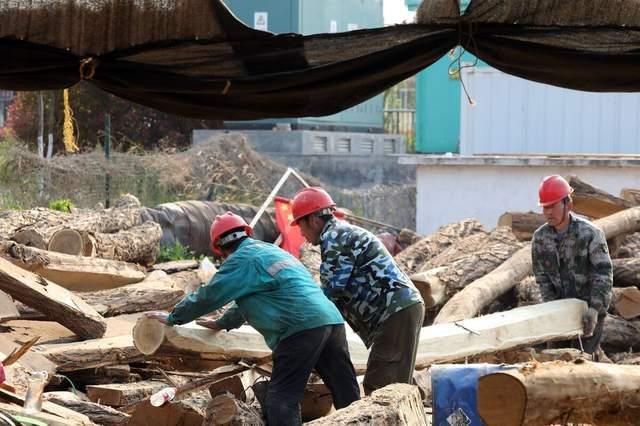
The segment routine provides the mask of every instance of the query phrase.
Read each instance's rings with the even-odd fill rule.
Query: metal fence
[[[415,109],[384,109],[384,127],[386,133],[405,135],[407,142],[407,150],[410,152],[415,140]]]

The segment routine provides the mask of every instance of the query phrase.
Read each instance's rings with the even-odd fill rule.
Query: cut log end
[[[137,322],[133,329],[133,338],[135,347],[142,353],[145,355],[150,355],[156,352],[163,343],[165,336],[165,325],[154,319],[143,317],[141,317]]]
[[[72,229],[61,229],[53,234],[49,240],[48,249],[50,251],[79,256],[83,255],[85,251],[83,237],[81,233]]]
[[[527,400],[527,395],[526,390],[522,383],[514,377],[510,375],[501,373],[496,373],[481,377],[478,381],[478,397],[477,404],[479,413],[482,419],[487,426],[518,426],[523,424]]]

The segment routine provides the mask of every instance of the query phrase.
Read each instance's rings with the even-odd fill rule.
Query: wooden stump
[[[205,426],[215,425],[244,426],[248,425],[257,426],[264,425],[265,423],[260,412],[242,401],[236,399],[231,393],[224,393],[214,397],[207,407],[205,419],[202,425]]]
[[[531,212],[524,213],[514,212],[507,212],[500,216],[497,226],[505,226],[511,228],[513,233],[519,241],[531,241],[534,232],[547,221],[546,220],[543,214]]]
[[[543,364],[533,363],[480,377],[477,390],[478,410],[483,421],[489,426],[510,426],[579,423],[617,425],[635,424],[640,415],[640,371],[636,366],[626,366],[578,361],[574,363],[557,361]]]

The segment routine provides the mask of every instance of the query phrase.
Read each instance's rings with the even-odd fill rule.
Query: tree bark
[[[500,265],[521,247],[509,228],[501,227],[488,234],[476,234],[460,240],[455,243],[439,255],[433,258],[424,265],[423,274],[415,274],[411,277],[417,279],[416,285],[421,291],[427,307],[435,306],[429,303],[433,302],[437,305],[443,304],[468,284],[482,277]]]
[[[57,232],[63,229],[71,229],[83,233],[113,233],[136,226],[141,224],[139,208],[116,208],[100,211],[93,211],[76,214],[54,213],[50,210],[29,213],[28,218],[41,216],[39,220],[33,220],[31,225],[24,226],[13,234],[11,239],[25,245],[47,250],[51,237]]]
[[[432,258],[459,240],[474,234],[486,232],[480,223],[474,219],[467,219],[460,222],[447,225],[442,227],[433,235],[423,238],[416,243],[408,247],[397,255],[395,259],[398,264],[403,271],[408,274],[412,274],[421,270],[423,265]]]
[[[536,229],[537,229],[546,222],[546,220],[543,214],[531,212],[524,213],[516,212],[507,212],[500,216],[498,222],[498,226],[506,226],[512,229],[512,231],[518,240],[523,241],[530,241]]]
[[[618,249],[615,253],[612,253],[612,258],[622,259],[623,258],[633,258],[637,257],[640,252],[640,233],[636,232],[628,235],[622,236],[622,240]]]
[[[89,240],[93,246],[96,257],[143,264],[148,266],[154,263],[159,253],[160,247],[160,241],[162,237],[162,230],[159,224],[150,221],[138,226],[137,226],[111,234],[103,233],[96,233],[88,234]]]
[[[448,301],[435,319],[434,324],[451,322],[475,316],[492,301],[512,288],[527,276],[533,274],[530,244],[516,252],[513,256],[488,274],[468,285]],[[607,239],[612,238],[640,230],[640,207],[635,207],[598,220],[594,223],[603,230]]]
[[[490,374],[479,378],[477,391],[479,415],[488,426],[508,426],[580,423],[615,425],[626,425],[635,424],[640,415],[640,371],[637,367],[594,363],[586,361],[570,362],[557,361],[543,364],[528,364],[512,369]]]
[[[426,416],[418,386],[397,383],[374,391],[371,395],[353,403],[347,407],[339,410],[327,416],[308,423],[309,426],[322,426],[367,424],[407,426],[414,425],[426,425],[430,423]]]
[[[128,335],[108,338],[90,340],[82,342],[40,345],[36,347],[41,353],[58,366],[58,371],[65,372],[112,365],[142,361],[144,358],[143,354],[135,348],[132,337]]]
[[[36,307],[42,313],[71,330],[79,336],[86,339],[98,338],[104,335],[107,326],[104,320],[96,311],[80,298],[62,287],[37,275],[16,266],[4,259],[0,258],[0,290],[7,292],[15,299],[32,307]]]
[[[596,219],[602,218],[621,211],[636,205],[636,204],[615,196],[599,189],[581,180],[576,176],[571,176],[566,179],[574,190],[572,197],[574,206],[573,210],[577,213]]]
[[[9,261],[22,268],[37,274],[58,284],[70,290],[81,291],[102,290],[121,286],[142,281],[146,275],[145,271],[137,265],[124,262],[79,256],[74,256],[30,247],[9,241],[0,242],[0,250]]]
[[[617,287],[624,287],[640,285],[640,258],[624,258],[622,259],[613,259],[613,284]]]
[[[636,351],[640,348],[640,321],[627,321],[614,315],[608,315],[605,319],[603,334],[601,345],[605,352],[610,353],[614,353]]]
[[[0,239],[4,240],[9,239],[18,231],[24,228],[29,228],[36,224],[48,223],[54,226],[64,223],[67,219],[68,213],[65,213],[40,207],[27,210],[11,210],[0,212]]]
[[[202,424],[205,426],[219,425],[238,426],[251,425],[253,426],[266,425],[260,413],[246,403],[235,398],[232,394],[225,393],[215,396],[207,407],[206,412],[205,419]]]
[[[88,401],[81,400],[77,395],[72,392],[62,392],[49,392],[44,394],[44,399],[85,415],[92,421],[100,425],[111,426],[126,425],[130,419],[130,415],[121,412],[115,409],[103,405]]]

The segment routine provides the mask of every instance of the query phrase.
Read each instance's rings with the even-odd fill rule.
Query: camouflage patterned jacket
[[[613,278],[612,273],[612,265],[604,232],[588,221],[571,214],[571,219],[567,232],[560,237],[552,226],[545,224],[535,231],[532,242],[532,261],[533,271],[544,301],[568,298],[578,298],[587,302],[589,306],[597,309],[600,314],[605,314],[611,300]]]
[[[393,314],[412,305],[423,302],[418,291],[410,280],[399,268],[383,244],[371,233],[363,229],[332,218],[325,226],[320,237],[322,263],[319,270],[325,295],[334,302],[352,328],[362,339],[366,346],[370,347],[381,324]]]

